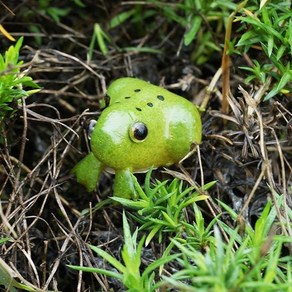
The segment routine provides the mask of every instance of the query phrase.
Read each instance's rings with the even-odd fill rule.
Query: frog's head
[[[159,123],[155,124],[155,119],[149,115],[143,116],[137,109],[133,110],[127,109],[121,104],[116,104],[104,110],[95,126],[91,136],[91,147],[94,154],[101,162],[110,168],[115,169],[130,169],[134,171],[144,171],[152,165],[158,166],[163,164],[170,159],[165,152],[164,131],[163,126]]]
[[[110,98],[109,106],[103,111],[96,124],[91,135],[91,145],[92,151],[96,158],[105,165],[115,170],[126,169],[130,169],[133,171],[142,171],[147,169],[152,166],[157,167],[162,165],[166,166],[177,162],[185,156],[194,144],[199,144],[201,140],[201,123],[199,114],[195,106],[188,101],[164,89],[141,80],[130,78],[124,78],[116,80],[109,88],[108,95]]]

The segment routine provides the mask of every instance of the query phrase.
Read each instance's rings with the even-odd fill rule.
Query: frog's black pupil
[[[146,137],[148,133],[148,130],[145,124],[139,122],[139,123],[134,124],[133,129],[133,133],[134,137],[138,140],[144,140]]]

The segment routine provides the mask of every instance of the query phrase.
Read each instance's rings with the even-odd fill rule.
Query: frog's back
[[[176,103],[184,104],[188,104],[190,102],[180,96],[173,93],[163,88],[143,80],[130,77],[123,77],[118,79],[111,83],[107,91],[107,95],[110,99],[110,105],[119,102],[129,102],[134,103],[147,102],[151,105],[153,102],[159,105],[164,105],[160,102],[165,100],[165,106],[169,105],[173,106]]]
[[[122,102],[126,100],[131,98],[134,95],[140,92],[143,87],[150,85],[149,83],[143,80],[138,79],[129,77],[123,77],[118,79],[111,83],[107,91],[107,95],[110,99],[110,104],[112,104],[118,102]]]

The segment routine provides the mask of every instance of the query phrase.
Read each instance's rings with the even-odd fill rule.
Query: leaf
[[[147,201],[147,206],[149,206],[149,200],[148,195],[146,195],[141,186],[138,182],[137,178],[136,177],[133,173],[130,173],[131,178],[132,176],[132,180],[134,183],[134,187],[138,194],[138,197],[142,198],[146,203]],[[148,174],[151,175],[151,174],[152,173]]]
[[[13,239],[9,237],[5,237],[0,239],[0,244],[2,244],[8,241],[9,241]]]
[[[237,47],[240,46],[246,46],[246,45],[250,46],[255,43],[257,43],[261,41],[261,38],[252,30],[249,31],[243,34],[236,45]]]
[[[153,167],[152,165],[151,167],[146,174],[144,185],[145,193],[149,196],[151,193],[151,176],[154,168]]]
[[[145,242],[145,246],[149,246],[148,245],[153,238],[161,228],[161,225],[157,225],[153,227],[147,236]]]
[[[281,57],[282,59],[282,57],[284,53],[287,48],[287,46],[285,45],[281,45],[279,49],[277,51],[276,58],[278,61]],[[292,30],[292,27],[291,28]]]
[[[194,16],[192,20],[191,27],[184,35],[184,44],[187,46],[194,40],[201,26],[202,20],[203,19],[199,16]]]
[[[30,87],[33,88],[39,89],[40,87],[37,83],[36,84],[30,76],[24,76],[18,79],[18,83],[20,83],[24,86]]]
[[[274,280],[276,276],[277,272],[277,266],[279,262],[280,255],[282,250],[282,244],[283,243],[279,244],[278,245],[270,254],[269,262],[267,268],[265,272],[264,278],[264,282],[267,283],[272,283]]]
[[[174,254],[172,255],[166,256],[159,258],[161,259],[156,260],[152,263],[149,265],[147,267],[144,271],[142,275],[142,278],[149,274],[155,269],[165,264],[166,263],[171,261],[177,258],[178,258],[179,254]]]
[[[281,41],[283,41],[283,37],[282,36],[276,29],[271,26],[269,26],[262,22],[256,17],[252,16],[249,16],[245,17],[239,17],[240,21],[241,19],[242,21],[253,25],[255,31],[261,29],[262,31],[263,32],[257,31],[257,35],[263,40],[267,35],[272,35]]]
[[[132,237],[130,229],[125,213],[125,211],[123,211],[123,225],[124,243],[124,248],[122,249],[126,250],[129,255],[132,256],[136,253],[136,246],[137,228],[133,235],[133,237]]]
[[[98,43],[100,49],[103,55],[106,55],[108,51],[107,47],[105,43],[105,40],[109,40],[109,38],[102,29],[100,25],[97,22],[94,26],[94,33]]]
[[[0,24],[0,32],[7,38],[12,41],[15,41],[15,38],[8,32],[7,32],[5,28]]]
[[[266,101],[268,100],[280,92],[284,87],[287,83],[292,81],[292,70],[289,70],[285,72],[281,78],[277,86],[275,87],[265,96],[264,101]]]
[[[271,21],[269,17],[269,13],[266,7],[263,7],[261,10],[261,12],[264,24],[268,26],[272,26],[272,25]]]
[[[162,214],[165,220],[169,223],[172,228],[177,228],[178,226],[178,225],[166,212],[162,211]]]
[[[134,14],[136,13],[136,10],[134,9],[132,9],[128,11],[125,11],[112,18],[109,23],[109,28],[114,28],[120,25],[126,21],[128,19]]]
[[[49,7],[47,8],[47,12],[51,17],[51,18],[57,22],[60,22],[61,17],[67,16],[70,13],[71,9],[72,8],[63,8],[53,7]]]
[[[27,90],[26,92],[28,96],[32,95],[41,91],[41,89],[34,89],[32,90]]]
[[[93,212],[97,211],[101,209],[105,206],[107,205],[111,205],[112,203],[112,202],[111,198],[106,198],[108,199],[105,199],[101,201],[94,206],[92,210]],[[91,209],[90,208],[86,208],[81,211],[81,215],[84,216],[90,213]]]
[[[41,291],[41,289],[38,289],[19,275],[7,264],[6,264],[4,260],[0,258],[0,285],[1,285],[5,286],[6,290],[11,292],[24,291]],[[22,284],[15,280],[16,277],[19,277],[20,279],[24,284]],[[18,288],[19,290],[15,289]]]
[[[260,10],[266,5],[269,0],[261,0],[260,3]]]
[[[124,211],[123,212],[123,223],[124,239],[124,243],[122,251],[122,258],[125,264],[126,270],[126,275],[130,274],[134,279],[138,280],[140,277],[140,270],[139,270],[141,262],[141,254],[142,248],[145,238],[143,236],[138,245],[137,244],[138,227],[135,231],[132,236],[132,234]]]
[[[140,210],[140,209],[147,208],[148,206],[148,202],[144,200],[133,201],[132,199],[127,199],[119,197],[111,197],[111,199],[115,201],[120,203],[120,204],[129,208]]]
[[[288,82],[292,82],[292,70],[287,70],[283,75],[278,84],[277,89],[279,91],[283,88],[285,87]]]
[[[91,267],[87,267],[72,265],[66,265],[70,268],[76,270],[93,273],[103,274],[107,276],[119,279],[121,282],[123,279],[123,275],[118,273],[103,269]]]
[[[238,214],[228,205],[219,200],[216,201],[228,212],[228,213],[231,217],[232,219],[236,220],[238,216]]]
[[[93,52],[95,44],[96,40],[97,41],[99,48],[103,55],[106,55],[108,51],[105,41],[105,40],[109,41],[110,39],[108,35],[103,31],[100,25],[101,24],[95,23],[94,25],[92,38],[89,46],[88,55],[89,60],[92,60],[93,56]]]
[[[268,37],[268,44],[267,49],[268,47],[268,56],[270,57],[272,54],[274,46],[274,39],[272,35]]]
[[[193,203],[200,201],[206,200],[210,197],[207,195],[198,195],[200,196],[195,196],[190,198],[182,204],[182,208],[184,208]]]
[[[254,233],[254,245],[255,247],[259,247],[262,245],[263,241],[265,238],[271,225],[271,221],[270,219],[268,224],[268,216],[271,209],[271,203],[270,199],[267,203],[258,220],[256,221]]]
[[[18,39],[15,45],[16,46],[10,46],[6,52],[5,53],[5,65],[8,66],[9,64],[14,66],[22,64],[22,62],[19,62],[19,52],[23,42],[23,37],[22,37]],[[14,68],[15,73],[19,72],[19,68]],[[13,71],[12,69],[11,72]]]
[[[120,50],[122,51],[131,52],[140,53],[144,53],[142,52],[147,53],[157,54],[161,54],[164,52],[160,49],[156,49],[148,47],[125,47]]]
[[[126,271],[126,267],[121,264],[121,263],[109,254],[101,249],[95,246],[91,245],[88,246],[97,254],[107,261],[114,267],[122,273],[125,273]]]
[[[87,7],[86,6],[81,0],[74,0],[74,3],[79,6],[83,8]]]
[[[211,181],[207,183],[202,186],[202,189],[205,191],[214,186],[217,182],[216,179],[215,181]]]

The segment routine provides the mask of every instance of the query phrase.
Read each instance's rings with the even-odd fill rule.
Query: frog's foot
[[[92,152],[91,152],[84,158],[72,169],[72,173],[74,173],[76,177],[78,183],[79,183],[85,186],[88,192],[94,191],[96,188],[100,174],[104,168],[101,162],[100,161],[96,159]]]
[[[135,183],[137,183],[137,181],[134,175],[133,176],[130,170],[121,170],[115,172],[115,180],[113,188],[113,192],[114,196],[116,196],[126,198],[136,198],[137,196],[137,192],[135,188]]]

